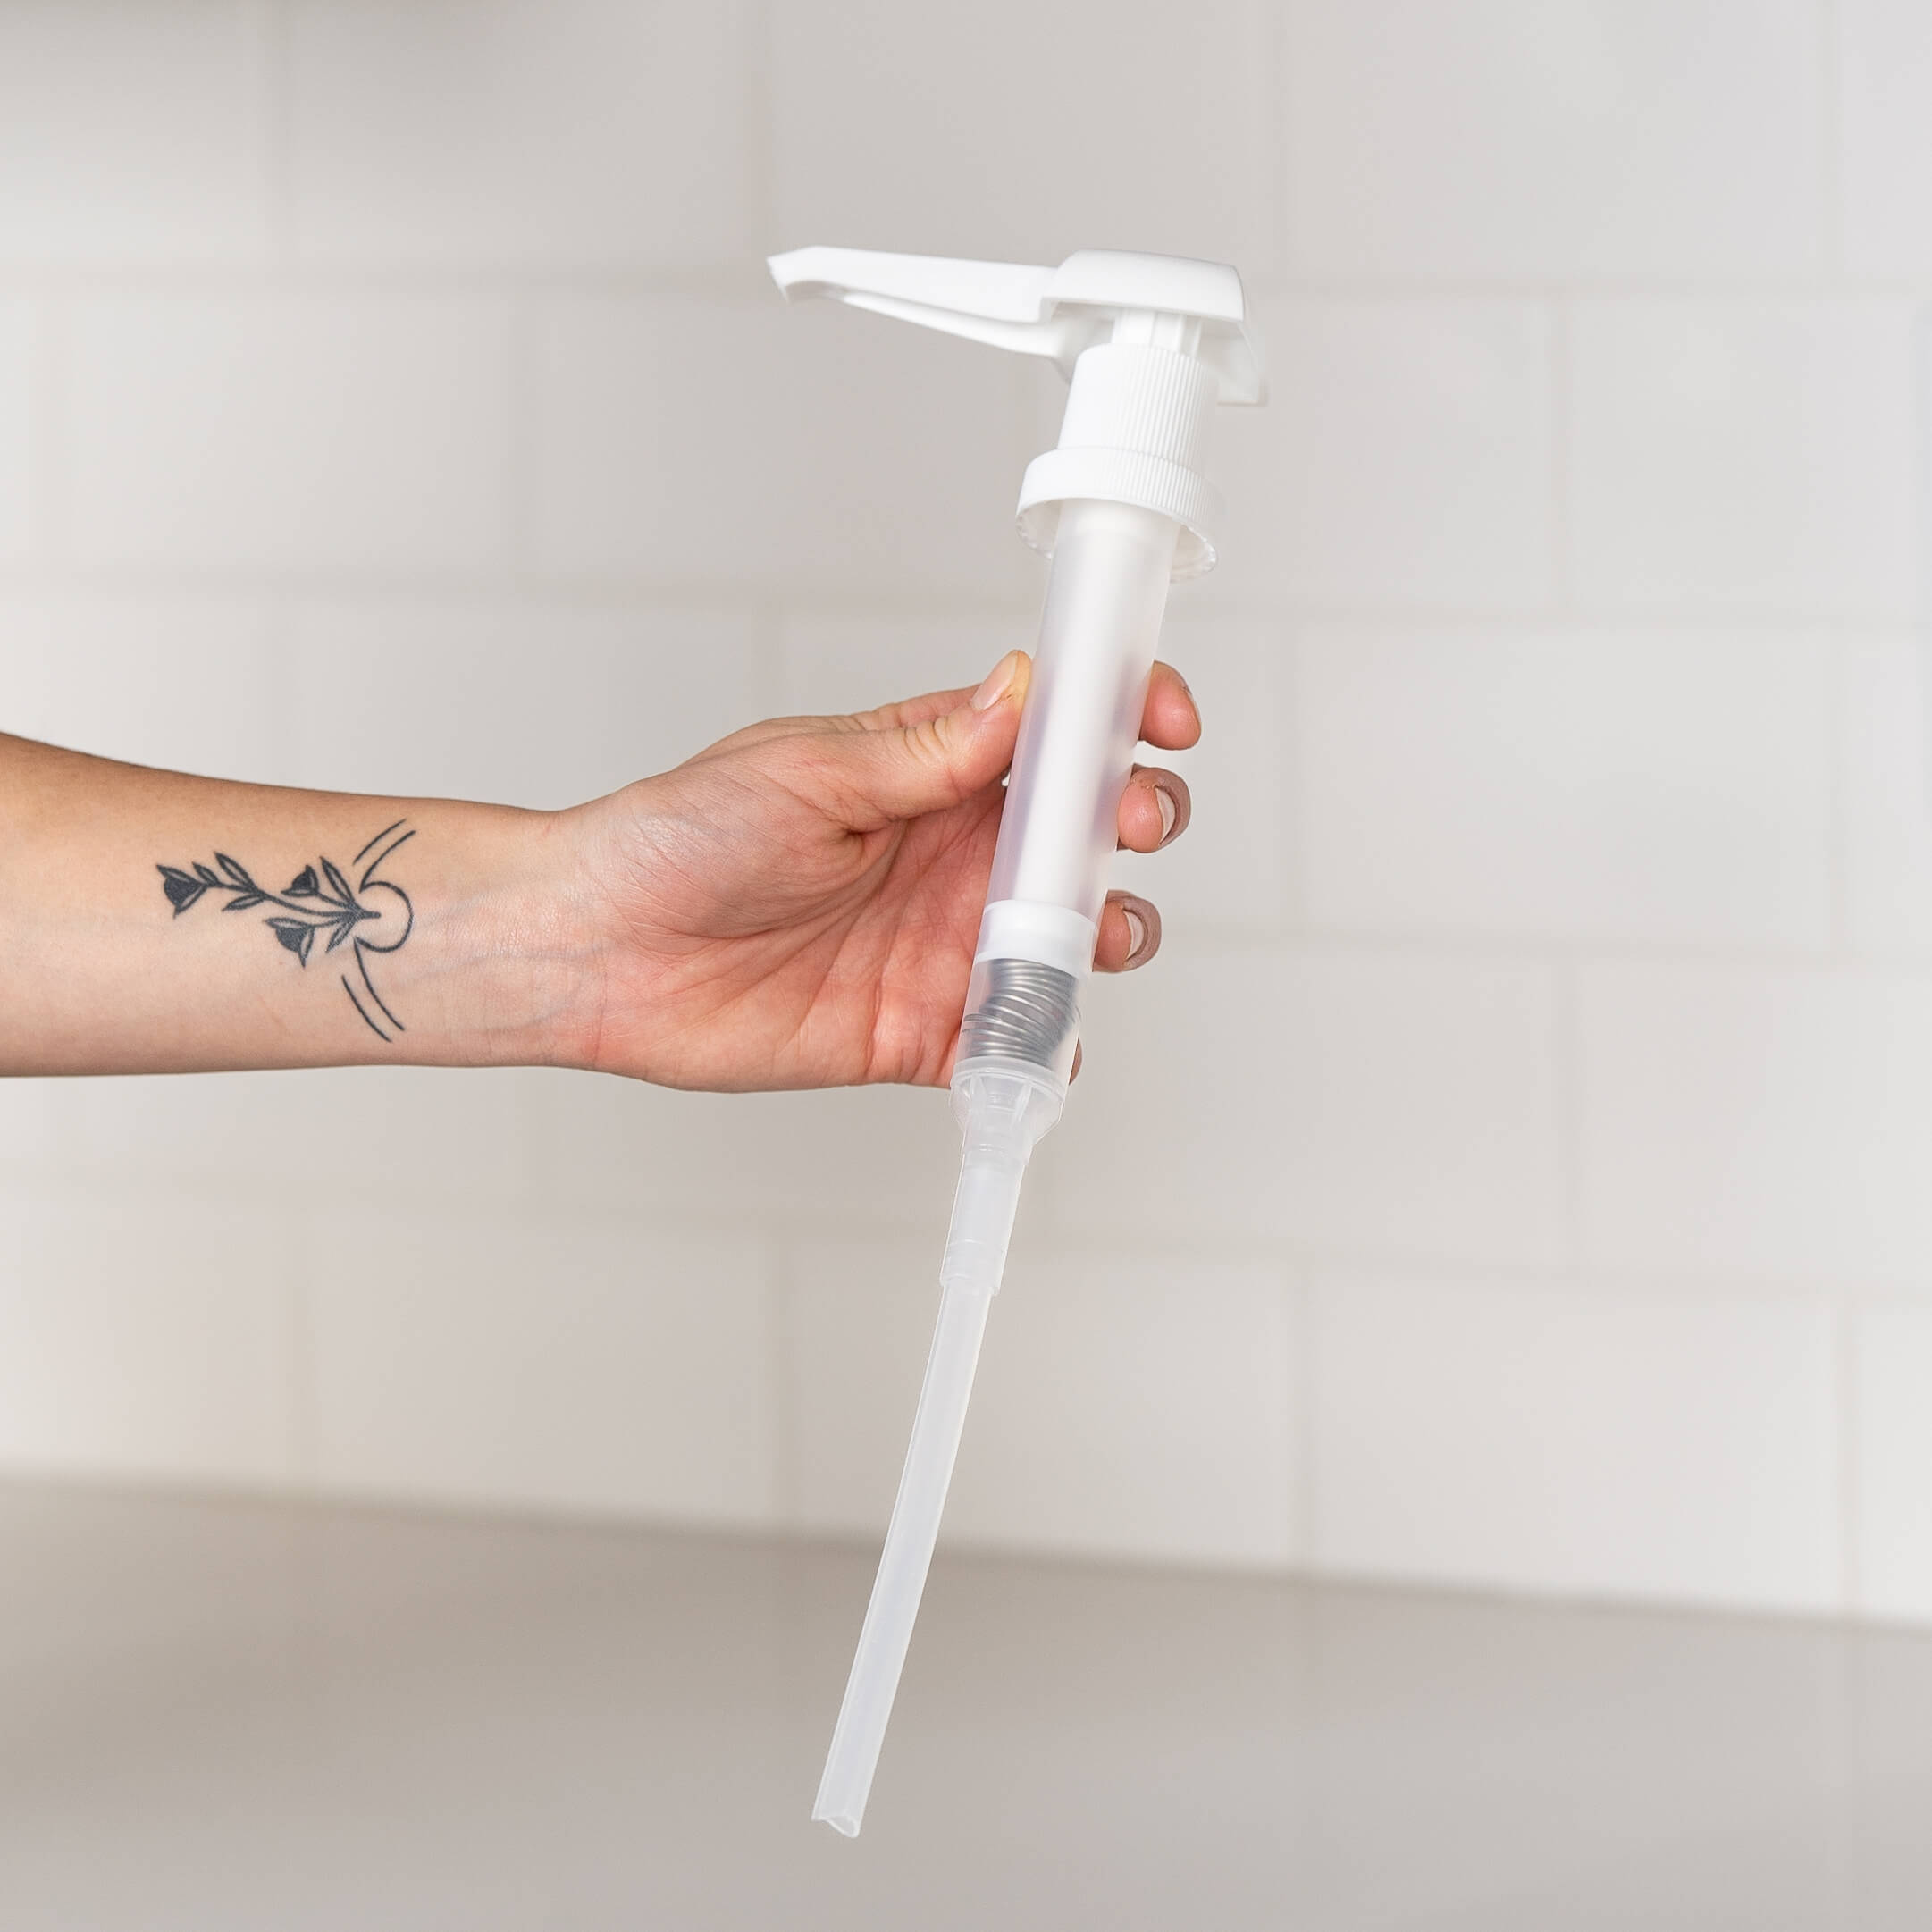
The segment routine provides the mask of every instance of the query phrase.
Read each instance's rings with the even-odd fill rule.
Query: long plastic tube
[[[925,1584],[960,1441],[991,1298],[1000,1285],[1025,1167],[1034,1144],[1057,1120],[1074,1049],[1079,994],[1088,974],[1115,833],[1166,599],[1179,526],[1161,514],[1113,502],[1073,501],[1063,507],[1035,669],[1008,788],[953,1089],[965,1144],[941,1279],[941,1307],[897,1497],[812,1816],[851,1837],[859,1832]]]
[[[850,1838],[859,1831],[927,1577],[963,1426],[990,1299],[990,1289],[963,1281],[945,1289],[902,1479],[851,1674],[812,1814]]]

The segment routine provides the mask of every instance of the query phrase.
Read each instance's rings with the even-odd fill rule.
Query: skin
[[[978,688],[934,693],[855,716],[771,719],[735,734],[671,770],[564,812],[252,786],[147,769],[0,735],[0,1073],[111,1073],[357,1063],[551,1064],[601,1071],[676,1087],[735,1090],[889,1081],[939,1086],[947,1080],[1030,662],[1014,651]],[[342,996],[338,970],[354,955],[315,950],[307,965],[278,946],[252,908],[228,918],[214,895],[173,914],[155,870],[232,853],[273,890],[323,855],[343,865],[380,828],[400,819],[417,835],[382,868],[395,887],[364,894],[371,916],[356,931],[379,945],[402,931],[401,891],[413,907],[406,944],[373,959],[383,997],[405,1029],[380,1040]],[[1137,765],[1118,809],[1121,845],[1150,852],[1180,836],[1190,816],[1188,787],[1172,771]],[[1132,970],[1158,950],[1159,915],[1138,895],[1111,894],[1100,925],[1096,970]],[[1200,721],[1185,682],[1163,664],[1151,679],[1141,737],[1162,750],[1192,746]]]

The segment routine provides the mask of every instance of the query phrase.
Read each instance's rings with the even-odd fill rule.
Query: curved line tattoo
[[[370,884],[377,868],[396,850],[416,835],[412,828],[393,841],[365,869],[360,882],[361,887],[366,887]]]
[[[407,1029],[377,990],[366,956],[399,952],[414,929],[414,907],[408,895],[391,880],[376,878],[377,869],[415,834],[413,829],[392,840],[365,869],[354,888],[340,869],[325,855],[307,865],[279,893],[262,887],[243,864],[224,853],[215,852],[214,867],[197,861],[190,869],[158,863],[164,892],[177,919],[210,892],[228,895],[223,912],[244,911],[265,905],[281,910],[263,920],[280,945],[306,970],[318,935],[327,935],[323,950],[329,953],[348,942],[369,998],[398,1034]],[[364,936],[358,928],[394,915],[364,903],[361,895],[378,886],[400,900],[404,915],[399,936],[385,943]],[[391,1037],[373,1018],[346,972],[340,975],[341,986],[358,1015],[386,1044]],[[370,839],[350,863],[355,864],[407,822],[399,819]]]
[[[345,974],[340,979],[340,983],[358,1013],[379,1038],[388,1043],[390,1038],[369,1015]]]
[[[371,998],[399,1033],[407,1029],[396,1017],[378,993],[369,972],[365,954],[371,949],[365,942],[357,939],[354,944],[357,962],[365,986]]]
[[[351,861],[352,865],[359,862],[372,848],[404,824],[407,820],[399,819],[385,827],[368,841],[355,855]]]

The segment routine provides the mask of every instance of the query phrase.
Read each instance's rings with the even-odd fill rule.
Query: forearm
[[[559,1063],[579,1060],[592,1011],[567,817],[449,801],[379,798],[235,784],[125,766],[0,735],[0,1074],[174,1071],[384,1062],[448,1064]]]

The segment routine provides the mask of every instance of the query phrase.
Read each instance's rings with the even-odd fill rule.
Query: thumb
[[[835,811],[848,829],[863,832],[956,805],[993,784],[1011,764],[1030,670],[1030,660],[1022,651],[1008,652],[970,696],[945,710],[929,711],[920,704],[891,708],[877,715],[878,726],[831,738],[827,747],[837,780]]]

